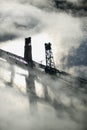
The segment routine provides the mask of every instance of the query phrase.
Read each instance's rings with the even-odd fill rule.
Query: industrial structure
[[[31,37],[27,37],[29,38],[25,38],[24,54],[24,57],[19,56],[9,52],[5,51],[1,49],[0,50],[0,58],[4,59],[13,65],[18,65],[20,67],[24,69],[24,68],[27,69],[31,67],[32,68],[37,68],[35,67],[39,66],[37,67],[42,69],[47,73],[51,75],[54,75],[59,77],[57,78],[61,78],[67,81],[68,83],[70,80],[70,84],[72,80],[73,83],[73,80],[71,79],[73,79],[79,82],[79,83],[86,84],[87,84],[87,80],[79,77],[75,77],[68,73],[60,70],[56,69],[55,64],[53,59],[53,55],[51,45],[51,43],[45,43],[45,53],[46,61],[46,65],[41,64],[36,62],[32,60],[32,48],[31,41]]]
[[[24,58],[26,62],[32,62],[32,50],[31,41],[31,37],[27,38],[25,38],[25,42],[24,53]]]
[[[51,43],[45,43],[45,51],[46,61],[45,72],[51,74],[56,74],[56,70],[55,65],[53,58],[52,48],[51,47]],[[24,53],[24,59],[25,61],[33,66],[34,65],[32,59],[32,48],[31,41],[31,37],[27,37],[29,38],[25,38],[25,42]]]
[[[45,43],[45,49],[46,63],[45,72],[51,74],[56,74],[56,70],[54,61],[53,56],[51,45],[51,43]]]
[[[86,120],[86,116],[83,118],[85,112],[85,116],[86,115],[87,101],[86,95],[87,89],[86,90],[87,84],[87,80],[78,77],[74,77],[71,75],[63,71],[59,70],[55,67],[55,63],[54,63],[52,50],[51,43],[45,43],[45,52],[46,64],[44,65],[33,61],[32,54],[32,46],[31,37],[27,37],[29,38],[25,38],[24,52],[24,56],[22,57],[6,51],[1,49],[0,50],[0,105],[1,103],[0,110],[1,112],[0,117],[1,121],[0,124],[0,128],[4,129],[8,129],[10,130],[15,129],[19,130],[24,129],[28,130],[29,129],[34,129],[38,130],[49,129],[56,130],[60,129],[63,130],[66,128],[77,130],[78,129],[79,130],[79,125],[83,126],[84,125],[83,121]],[[72,129],[71,125],[72,127],[74,122],[76,125],[76,129],[75,129],[75,125]],[[41,122],[40,123],[37,121],[41,120]],[[64,123],[65,127],[63,127],[62,123],[63,125]],[[66,121],[67,118],[67,123]]]

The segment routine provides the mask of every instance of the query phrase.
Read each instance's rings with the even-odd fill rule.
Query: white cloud
[[[51,39],[53,40],[48,42],[52,42],[53,46],[53,51],[57,67],[58,66],[62,64],[62,63],[61,59],[66,56],[66,57],[69,56],[70,51],[72,48],[75,49],[79,47],[83,39],[83,32],[81,28],[82,21],[78,18],[74,17],[69,14],[63,12],[59,13],[60,12],[55,11],[54,6],[53,7],[54,3],[52,1],[48,0],[43,1],[39,0],[16,0],[10,1],[12,0],[8,0],[8,2],[5,0],[0,0],[0,39],[1,43],[2,43],[8,40],[13,40],[16,38],[20,38],[18,37],[24,38],[28,36],[31,36],[36,35],[41,33],[48,34]]]

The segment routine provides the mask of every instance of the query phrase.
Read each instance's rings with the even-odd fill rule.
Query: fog
[[[64,130],[87,130],[87,123],[86,119],[87,115],[87,95],[86,97],[87,90],[86,85],[80,83],[70,79],[70,82],[67,82],[60,78],[54,76],[50,76],[43,71],[45,70],[40,70],[36,68],[27,70],[10,63],[11,62],[0,59],[0,130],[16,130],[14,129],[21,130],[29,130],[27,129],[34,130],[59,130],[57,129]],[[44,42],[51,42],[52,44],[53,53],[55,64],[58,69],[63,70],[74,75],[79,76],[83,78],[87,78],[87,46],[87,17],[79,17],[77,14],[76,16],[71,13],[70,9],[68,13],[65,11],[61,11],[55,7],[55,1],[49,0],[43,0],[45,1],[37,0],[8,0],[8,2],[5,0],[0,0],[0,48],[9,51],[18,55],[23,56],[24,54],[24,41],[25,37],[31,36],[32,38],[33,60],[40,62],[45,63],[45,57]],[[80,13],[86,14],[85,10],[81,10]],[[74,4],[78,4],[78,1],[74,0]]]
[[[82,49],[79,48],[83,45],[83,49],[85,49],[87,38],[86,40],[87,26],[86,22],[87,18],[85,17],[74,17],[72,14],[60,11],[58,11],[55,7],[54,1],[50,0],[46,0],[42,2],[39,0],[32,1],[30,0],[12,0],[14,1],[9,0],[8,3],[4,0],[4,1],[1,0],[0,9],[0,31],[0,47],[4,49],[5,47],[5,50],[12,51],[11,47],[14,46],[16,40],[16,43],[17,41],[16,48],[20,46],[20,50],[23,52],[23,48],[21,48],[21,44],[24,42],[24,38],[27,37],[31,36],[33,40],[36,36],[38,40],[38,42],[34,40],[33,45],[34,43],[35,49],[36,50],[38,50],[37,46],[41,47],[41,43],[43,47],[44,42],[48,42],[48,40],[44,39],[43,33],[46,36],[52,44],[53,52],[54,56],[54,60],[56,64],[56,67],[65,71],[72,73],[76,75],[80,75],[86,77],[86,74],[82,74],[84,71],[84,67],[86,70],[86,59],[84,58],[86,55],[85,51],[80,53],[78,52]],[[45,56],[44,55],[40,58],[40,50],[36,59],[34,57],[34,60],[41,61],[41,58],[43,60]],[[83,61],[81,61],[81,58],[76,58],[78,59],[73,60],[74,54],[77,55],[74,57],[82,57]],[[42,34],[41,40],[38,36],[40,35]],[[9,43],[10,40],[12,43],[12,45],[10,44]],[[69,64],[71,64],[71,62],[73,62],[73,66]],[[20,38],[22,43],[19,43]],[[18,54],[18,51],[16,51],[16,54]],[[21,53],[22,57],[24,53]],[[35,53],[33,57],[37,55]],[[8,49],[7,45],[8,46],[10,47]],[[79,73],[76,72],[79,71]],[[44,46],[43,49],[44,51]]]
[[[87,114],[87,100],[86,96],[87,90],[86,86],[83,83],[82,85],[78,82],[72,81],[72,83],[67,82],[60,78],[55,76],[51,76],[47,74],[42,70],[39,68],[33,68],[24,69],[13,64],[13,65],[8,62],[1,59],[0,60],[0,69],[1,67],[0,76],[0,129],[3,130],[8,130],[15,129],[19,130],[23,129],[28,130],[28,129],[35,130],[45,130],[43,129],[51,130],[49,129],[55,130],[59,129],[64,130],[86,130],[87,128],[86,116]]]

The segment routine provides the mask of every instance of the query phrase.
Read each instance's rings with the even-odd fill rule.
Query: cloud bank
[[[71,60],[70,59],[69,61],[70,57],[74,57],[73,53],[74,54],[79,55],[79,53],[76,53],[82,44],[83,44],[84,40],[86,45],[86,36],[84,35],[86,32],[86,30],[84,34],[84,29],[82,28],[86,28],[84,22],[84,18],[75,17],[70,14],[71,13],[67,14],[66,12],[59,12],[55,7],[54,1],[50,0],[43,0],[45,1],[37,0],[12,0],[14,1],[8,0],[8,2],[5,0],[0,0],[0,43],[2,43],[2,44],[10,40],[14,41],[15,39],[24,38],[28,36],[32,36],[32,37],[38,34],[43,33],[48,34],[51,38],[53,40],[48,42],[52,42],[53,46],[54,60],[55,58],[56,65],[58,68],[63,69],[68,71],[68,67],[70,64]],[[73,67],[72,65],[70,66],[71,68],[76,67],[78,68],[77,63],[73,61]],[[85,65],[81,63],[79,66],[81,65],[86,66],[86,63]],[[86,55],[85,53],[82,55]]]

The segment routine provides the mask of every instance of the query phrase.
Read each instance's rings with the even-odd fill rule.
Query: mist
[[[39,0],[32,1],[30,0],[29,1],[25,0],[15,0],[13,1],[9,0],[8,3],[4,0],[5,1],[1,1],[0,8],[0,22],[1,26],[0,27],[0,43],[2,44],[1,46],[3,49],[3,42],[5,47],[5,42],[10,41],[14,42],[15,39],[23,39],[26,37],[30,36],[33,38],[32,39],[39,34],[43,34],[49,35],[50,39],[52,39],[48,42],[52,42],[52,43],[54,58],[57,68],[67,70],[65,71],[72,72],[72,71],[69,70],[73,70],[73,67],[78,69],[78,66],[74,65],[76,64],[75,61],[71,67],[66,64],[69,64],[67,58],[73,54],[74,54],[75,50],[76,50],[83,44],[84,40],[86,45],[86,37],[84,31],[86,28],[86,22],[84,25],[84,18],[76,17],[72,16],[72,14],[64,12],[58,12],[56,8],[55,7],[54,1],[50,0],[46,0],[42,2]],[[83,72],[86,65],[87,64],[84,65],[80,64],[83,66]],[[44,38],[42,41],[42,44],[44,44]],[[39,46],[38,42],[37,44],[36,42],[35,45]],[[9,4],[11,5],[9,8]],[[85,55],[87,54],[83,54],[81,55]],[[74,74],[75,72],[75,71],[73,72]]]
[[[16,129],[18,130],[23,129],[27,130],[29,129],[34,130],[38,130],[43,129],[41,130],[48,129],[57,130],[58,128],[62,130],[73,129],[77,130],[78,129],[82,130],[86,130],[87,126],[86,118],[87,108],[87,100],[86,95],[87,91],[85,86],[82,85],[82,86],[74,82],[70,83],[65,82],[63,79],[59,79],[59,78],[55,76],[51,76],[45,73],[44,71],[37,67],[32,69],[33,68],[28,67],[28,69],[24,69],[23,67],[20,67],[11,63],[9,62],[11,61],[5,61],[0,59],[0,67],[2,71],[0,71],[0,129],[3,130],[7,130]]]
[[[0,118],[0,130],[20,129],[43,130],[45,129],[50,130],[58,129],[63,130],[87,130],[87,123],[86,119],[87,111],[86,85],[71,81],[68,83],[58,77],[50,76],[43,71],[45,70],[33,69],[26,70],[13,64],[10,64],[10,61],[5,61],[0,59]],[[57,9],[55,5],[55,1],[51,0],[43,0],[45,1],[37,0],[8,0],[8,2],[5,0],[0,0],[0,48],[5,49],[3,50],[9,51],[18,55],[23,56],[24,54],[24,41],[25,37],[31,36],[32,38],[33,56],[33,60],[38,62],[45,59],[44,46],[44,42],[52,42],[52,47],[55,64],[57,69],[63,70],[74,75],[79,76],[83,78],[87,78],[87,46],[87,17],[79,17],[77,14],[76,16],[71,13],[72,9],[68,11]],[[84,10],[80,10],[80,14],[84,13],[86,14]],[[74,0],[74,5],[77,5],[78,1]],[[75,12],[78,14],[78,11]],[[66,78],[67,76],[63,77]],[[72,1],[68,0],[66,1]]]

